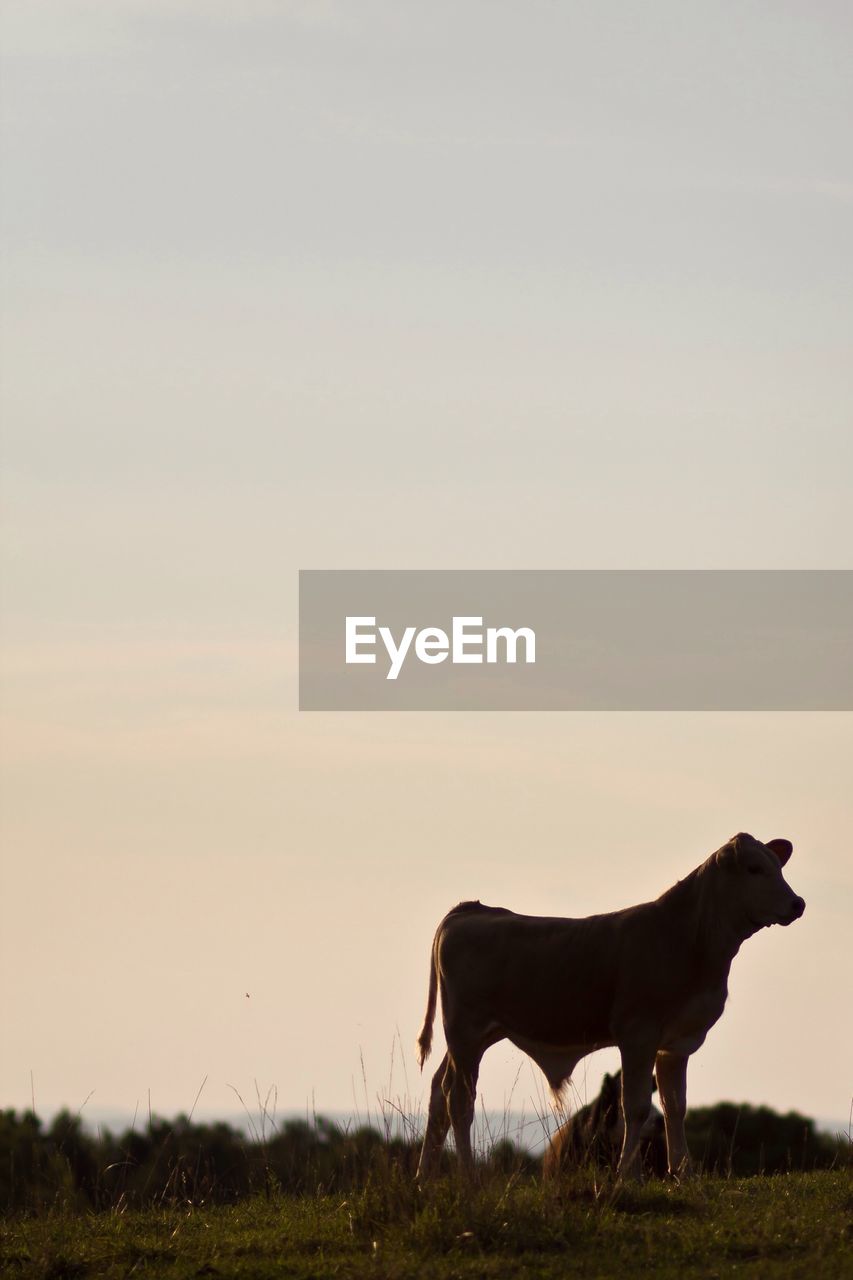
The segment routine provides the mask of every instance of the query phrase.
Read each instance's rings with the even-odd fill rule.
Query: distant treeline
[[[850,1141],[846,1138],[834,1137],[817,1130],[815,1122],[795,1112],[780,1114],[767,1107],[722,1102],[710,1107],[700,1107],[688,1110],[685,1125],[689,1148],[695,1163],[706,1172],[727,1176],[742,1177],[827,1168],[850,1160]]]
[[[78,1117],[63,1111],[46,1127],[32,1112],[0,1111],[0,1210],[42,1212],[54,1206],[82,1210],[163,1204],[231,1202],[249,1194],[342,1191],[367,1185],[371,1178],[395,1173],[411,1178],[417,1165],[418,1143],[400,1138],[387,1138],[369,1126],[348,1131],[328,1121],[285,1120],[265,1140],[251,1139],[226,1123],[194,1123],[183,1115],[170,1122],[157,1118],[117,1136],[105,1130],[91,1135]],[[818,1133],[814,1121],[792,1112],[782,1116],[765,1107],[721,1103],[714,1107],[694,1109],[688,1116],[688,1137],[695,1160],[707,1172],[736,1176],[825,1168],[849,1159],[849,1142]],[[487,1160],[495,1168],[536,1174],[540,1160],[505,1140],[494,1145]],[[453,1155],[445,1155],[446,1167],[450,1169]]]

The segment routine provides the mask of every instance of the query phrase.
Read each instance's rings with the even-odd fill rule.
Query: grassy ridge
[[[493,1176],[473,1194],[465,1195],[451,1179],[419,1192],[405,1176],[392,1175],[349,1195],[255,1198],[228,1206],[7,1218],[0,1228],[0,1268],[5,1276],[42,1278],[143,1276],[300,1277],[524,1277],[717,1277],[741,1275],[829,1280],[853,1276],[853,1191],[848,1171],[841,1170],[738,1180],[701,1178],[681,1188],[658,1183],[623,1189],[597,1184],[588,1172],[557,1188],[544,1187],[528,1177]]]

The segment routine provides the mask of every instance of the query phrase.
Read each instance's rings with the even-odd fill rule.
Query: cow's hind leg
[[[476,1089],[482,1050],[472,1052],[458,1053],[454,1051],[452,1062],[453,1074],[448,1094],[449,1110],[460,1170],[465,1179],[470,1182],[474,1174],[474,1164],[471,1140],[471,1132],[475,1113]]]
[[[450,1126],[450,1119],[446,1089],[449,1084],[448,1076],[452,1074],[453,1069],[449,1062],[449,1057],[446,1053],[432,1078],[427,1124],[417,1172],[417,1180],[423,1182],[434,1172]]]

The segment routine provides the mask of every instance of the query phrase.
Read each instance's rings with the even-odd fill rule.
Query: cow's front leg
[[[655,1048],[647,1044],[621,1045],[622,1069],[622,1108],[624,1123],[624,1137],[618,1169],[619,1177],[625,1179],[638,1179],[642,1173],[641,1145],[643,1128],[650,1114],[653,1089],[653,1074],[655,1059]]]
[[[657,1053],[655,1071],[665,1122],[669,1173],[681,1180],[690,1173],[690,1159],[686,1141],[684,1124],[686,1111],[687,1091],[686,1083],[688,1055],[665,1051]]]

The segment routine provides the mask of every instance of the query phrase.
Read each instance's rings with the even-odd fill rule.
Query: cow
[[[604,1075],[599,1095],[590,1103],[582,1107],[559,1127],[552,1136],[543,1157],[542,1174],[545,1179],[553,1179],[566,1170],[589,1163],[603,1169],[614,1169],[617,1163],[624,1138],[624,1123],[621,1104],[621,1070],[612,1075],[608,1073]],[[667,1172],[667,1157],[663,1114],[652,1105],[641,1135],[640,1159],[642,1170],[662,1177]]]
[[[665,1122],[669,1174],[679,1179],[689,1174],[689,1155],[684,1133],[687,1063],[723,1012],[731,963],[743,942],[764,927],[789,924],[801,917],[806,906],[781,874],[793,850],[788,839],[762,841],[740,832],[656,900],[617,911],[578,919],[529,916],[471,901],[459,903],[441,920],[433,940],[426,1014],[417,1045],[421,1069],[430,1051],[439,987],[447,1050],[432,1080],[427,1123],[417,1174],[422,1182],[432,1173],[451,1125],[461,1172],[469,1180],[474,1174],[471,1135],[480,1062],[486,1049],[506,1038],[536,1061],[557,1097],[582,1058],[597,1049],[617,1045],[621,1054],[624,1134],[618,1168],[621,1178],[639,1178],[641,1135],[650,1110],[654,1077],[657,1081]]]

